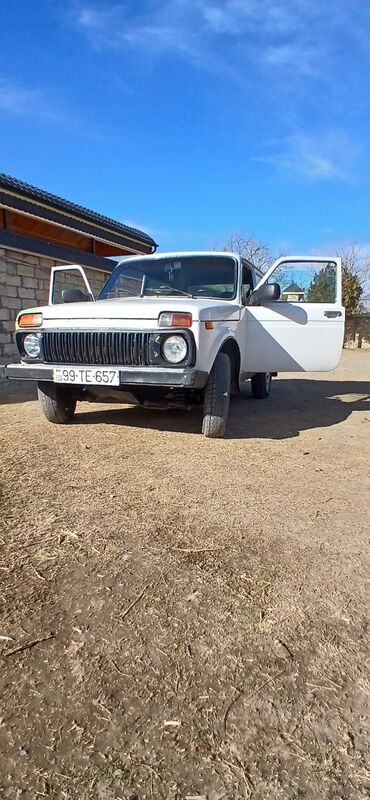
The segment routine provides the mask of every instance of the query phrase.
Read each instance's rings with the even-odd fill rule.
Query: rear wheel
[[[251,382],[253,396],[256,398],[261,399],[265,398],[269,396],[271,392],[272,376],[270,372],[264,373],[257,373],[252,377]]]
[[[76,400],[69,394],[68,390],[50,382],[39,382],[37,386],[38,392],[38,397],[42,411],[49,422],[56,424],[67,424],[72,421],[76,408]]]
[[[207,382],[204,398],[204,409],[202,429],[203,435],[209,438],[219,438],[223,437],[225,433],[229,409],[231,384],[231,364],[229,356],[225,353],[219,353],[217,356]]]

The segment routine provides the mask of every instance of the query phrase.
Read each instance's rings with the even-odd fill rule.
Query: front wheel
[[[269,396],[271,392],[272,380],[272,376],[270,372],[264,373],[257,373],[252,377],[251,382],[252,392],[254,397],[260,399],[265,398]]]
[[[38,382],[37,386],[39,403],[44,414],[48,421],[55,424],[67,424],[72,421],[76,408],[76,400],[69,394],[68,390],[50,382]]]
[[[231,384],[231,365],[229,356],[225,353],[219,353],[216,358],[208,379],[205,390],[204,399],[204,409],[202,429],[203,435],[209,438],[219,438],[223,437],[225,433],[229,409]]]

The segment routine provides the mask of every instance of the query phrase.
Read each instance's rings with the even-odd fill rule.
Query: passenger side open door
[[[286,257],[278,259],[259,282],[249,298],[242,313],[242,318],[245,322],[246,344],[241,372],[314,371],[328,371],[334,369],[340,360],[343,343],[345,312],[341,302],[341,262],[340,258],[304,257]],[[278,284],[281,290],[275,289],[269,284]],[[274,294],[280,298],[272,300]]]

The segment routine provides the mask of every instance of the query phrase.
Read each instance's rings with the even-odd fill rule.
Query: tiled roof
[[[297,285],[298,284],[294,282],[287,287],[283,289],[283,293],[304,293],[304,289],[303,289]]]
[[[35,237],[18,234],[13,232],[0,229],[0,247],[18,251],[23,254],[26,253],[49,258],[59,262],[64,262],[67,264],[77,264],[99,270],[107,273],[111,273],[116,265],[117,261],[92,254],[76,250],[57,243],[50,242]]]
[[[0,189],[6,190],[20,194],[23,196],[40,202],[55,209],[71,214],[119,233],[149,244],[155,249],[156,245],[155,241],[147,234],[137,229],[116,221],[110,218],[69,201],[0,172]]]

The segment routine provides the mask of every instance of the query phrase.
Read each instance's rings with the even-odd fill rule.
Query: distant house
[[[281,299],[286,302],[303,302],[305,297],[305,291],[294,282],[287,287],[283,290],[281,295]]]
[[[117,262],[112,259],[128,255],[153,253],[157,246],[152,237],[143,232],[4,174],[0,174],[0,364],[17,354],[13,333],[15,317],[22,308],[38,306],[48,302],[48,290],[51,267],[58,265],[79,264],[85,266],[93,291],[97,294]]]

